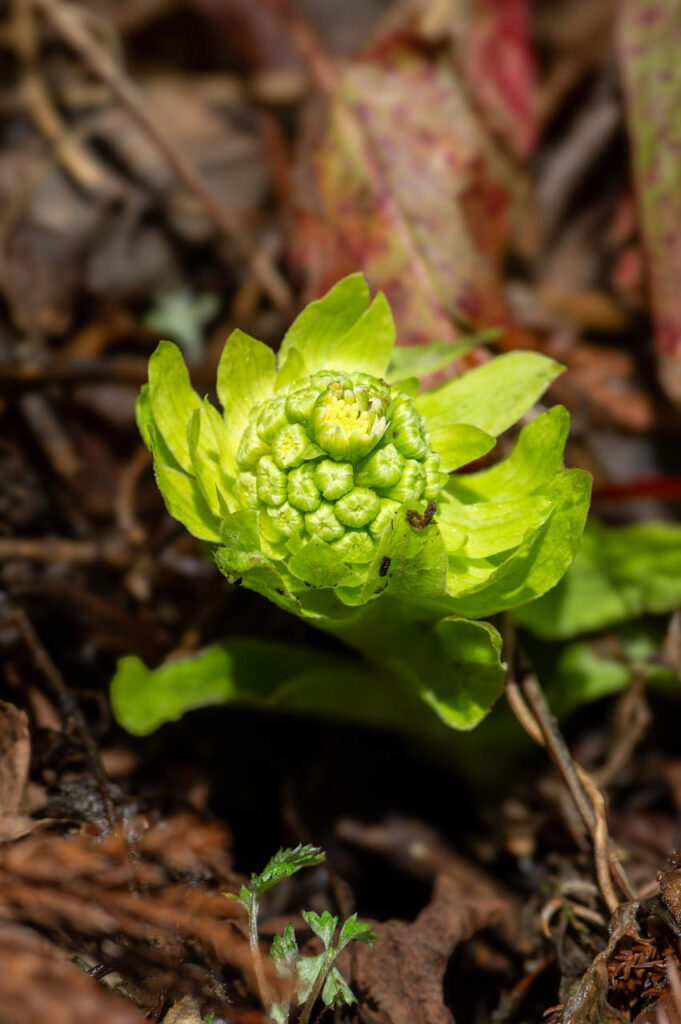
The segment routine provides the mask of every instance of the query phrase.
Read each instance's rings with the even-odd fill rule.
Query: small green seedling
[[[300,956],[293,926],[289,921],[282,936],[275,936],[269,953],[279,976],[290,981],[300,1008],[299,1024],[308,1024],[315,1005],[320,998],[326,1008],[356,1002],[355,997],[335,965],[338,955],[353,940],[361,941],[372,947],[376,937],[368,924],[357,920],[353,914],[342,926],[334,943],[340,920],[327,910],[320,915],[303,910],[302,916],[312,931],[324,943],[324,951],[316,956],[306,957]],[[291,1011],[290,1000],[272,1001],[260,953],[257,922],[260,897],[280,881],[291,876],[304,867],[316,866],[325,860],[325,854],[316,846],[300,845],[293,849],[279,850],[271,859],[260,874],[253,874],[249,884],[242,887],[238,894],[226,894],[231,898],[237,898],[248,913],[249,938],[259,992],[264,1006],[269,1007],[271,1017],[275,1024],[288,1024]]]

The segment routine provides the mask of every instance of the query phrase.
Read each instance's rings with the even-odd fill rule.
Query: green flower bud
[[[239,467],[246,470],[254,469],[262,455],[266,454],[269,450],[268,446],[258,435],[255,422],[251,421],[244,432],[241,439],[236,455],[236,461]]]
[[[277,466],[271,456],[265,455],[259,461],[256,472],[256,490],[258,499],[265,504],[272,507],[280,506],[287,499],[287,474]]]
[[[280,396],[265,402],[258,417],[256,427],[258,437],[270,445],[279,431],[289,423],[286,411],[286,396]]]
[[[422,495],[425,487],[426,479],[425,471],[421,463],[413,459],[407,459],[399,482],[391,488],[383,490],[382,494],[401,503],[419,499]]]
[[[326,502],[322,502],[317,510],[305,516],[305,523],[307,530],[312,537],[328,542],[336,540],[344,535],[345,529],[336,517],[333,504]]]
[[[290,469],[300,465],[303,461],[310,442],[308,435],[300,424],[296,423],[282,427],[277,433],[272,443],[272,457],[281,470]]]
[[[400,479],[405,460],[392,443],[388,443],[376,450],[360,464],[355,475],[355,479],[358,484],[370,487],[383,488],[396,485]]]
[[[365,374],[322,370],[281,389],[254,407],[237,449],[236,461],[241,470],[234,485],[235,498],[243,508],[260,510],[260,535],[266,557],[284,561],[291,555],[291,539],[305,540],[316,539],[331,545],[349,567],[369,563],[375,555],[380,538],[403,503],[422,499],[435,500],[446,478],[440,470],[440,456],[429,449],[421,417],[407,394],[391,389],[385,382]]]
[[[303,516],[299,510],[294,507],[290,503],[286,502],[277,508],[267,510],[267,515],[271,523],[280,534],[286,537],[296,536],[301,534],[304,528],[304,521]]]
[[[377,494],[371,489],[360,487],[356,487],[337,501],[335,505],[335,514],[342,524],[349,527],[358,528],[366,525],[376,517],[380,508],[380,500]]]
[[[389,437],[402,454],[413,459],[423,459],[428,452],[428,448],[424,430],[423,419],[414,407],[411,401],[407,396],[397,393],[394,398]]]
[[[423,462],[423,466],[426,477],[425,487],[423,493],[423,498],[428,501],[435,499],[438,495],[447,478],[440,470],[441,458],[439,454],[432,452],[426,456]]]
[[[335,500],[347,493],[354,485],[354,473],[351,463],[335,462],[330,459],[324,459],[316,466],[316,482],[325,498]]]
[[[321,387],[306,386],[289,394],[286,401],[286,410],[288,418],[294,422],[305,424],[307,423],[321,391]]]
[[[321,502],[321,493],[316,481],[315,467],[308,463],[293,470],[288,477],[288,501],[295,508],[303,512],[311,512],[318,508]]]
[[[400,507],[400,502],[387,498],[380,500],[380,507],[378,513],[374,519],[369,525],[368,528],[373,537],[378,539],[391,521]]]
[[[387,429],[387,400],[378,394],[369,392],[366,388],[350,384],[340,380],[334,380],[316,401],[310,419],[310,430],[315,441],[336,460],[355,462],[374,448]]]
[[[371,561],[375,548],[375,542],[369,533],[363,530],[348,530],[341,538],[333,543],[332,547],[344,560],[350,563],[363,563]]]
[[[259,505],[257,490],[256,476],[250,472],[242,472],[238,476],[235,482],[235,494],[238,500],[244,508],[251,509],[257,509]]]

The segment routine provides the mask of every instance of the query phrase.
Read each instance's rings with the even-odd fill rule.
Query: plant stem
[[[248,909],[249,940],[259,997],[264,1008],[268,1013],[272,998],[266,978],[259,943],[257,924],[258,905],[257,898],[251,894]]]
[[[309,1024],[312,1011],[315,1004],[321,993],[329,973],[334,964],[337,954],[332,948],[327,951],[326,957],[317,977],[313,987],[304,1006],[299,1022],[299,1024]]]

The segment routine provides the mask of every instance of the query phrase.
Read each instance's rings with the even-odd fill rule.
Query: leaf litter
[[[672,1021],[680,1018],[678,865],[672,857],[679,811],[674,620],[678,599],[670,559],[648,543],[643,564],[628,558],[627,534],[605,534],[592,559],[605,579],[592,619],[577,623],[587,598],[574,600],[532,609],[520,640],[545,660],[549,698],[567,714],[569,748],[607,793],[609,835],[638,894],[609,918],[585,830],[561,778],[528,754],[503,709],[443,763],[384,733],[241,712],[202,713],[138,743],[114,730],[105,694],[115,658],[125,653],[156,664],[234,634],[310,642],[307,631],[249,596],[224,589],[195,545],[163,514],[133,422],[133,402],[159,329],[185,347],[198,388],[208,391],[225,334],[236,324],[271,343],[285,332],[293,310],[348,270],[363,269],[394,305],[402,345],[452,342],[479,328],[489,349],[536,348],[570,367],[551,392],[574,413],[570,460],[595,472],[597,511],[610,522],[673,517],[678,501],[678,413],[656,384],[676,401],[674,319],[678,200],[673,160],[676,15],[665,3],[442,2],[321,4],[172,2],[65,4],[17,2],[3,10],[3,52],[8,60],[0,175],[2,446],[0,641],[5,655],[0,730],[0,995],[7,1024],[92,1021],[261,1021],[242,913],[226,898],[279,846],[317,841],[329,850],[330,872],[288,880],[263,911],[264,927],[306,905],[370,918],[379,937],[376,953],[362,947],[341,965],[360,1002],[338,1019],[393,1024],[477,1020],[554,1021]],[[459,367],[485,360],[486,348],[461,350]],[[580,713],[564,694],[567,689],[595,702]],[[563,624],[563,638],[548,637],[546,622]]]

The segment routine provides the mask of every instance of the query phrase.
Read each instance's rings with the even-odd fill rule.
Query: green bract
[[[382,292],[371,303],[365,278],[354,273],[302,311],[285,336],[277,359],[268,346],[236,330],[228,340],[218,368],[217,393],[221,409],[194,391],[178,347],[162,341],[150,360],[149,383],[142,389],[137,408],[139,428],[152,451],[157,482],[170,512],[195,536],[212,544],[218,568],[227,576],[338,636],[403,679],[448,724],[467,729],[485,714],[501,687],[498,634],[488,624],[469,622],[533,600],[559,582],[577,551],[588,506],[591,481],[582,470],[563,470],[562,457],[570,417],[558,406],[525,424],[511,453],[491,468],[469,474],[454,473],[492,450],[496,437],[525,415],[562,368],[556,362],[536,352],[515,352],[501,356],[421,395],[416,377],[394,381],[395,367],[428,365],[428,357],[391,359],[396,329]],[[380,598],[380,613],[369,612]]]

